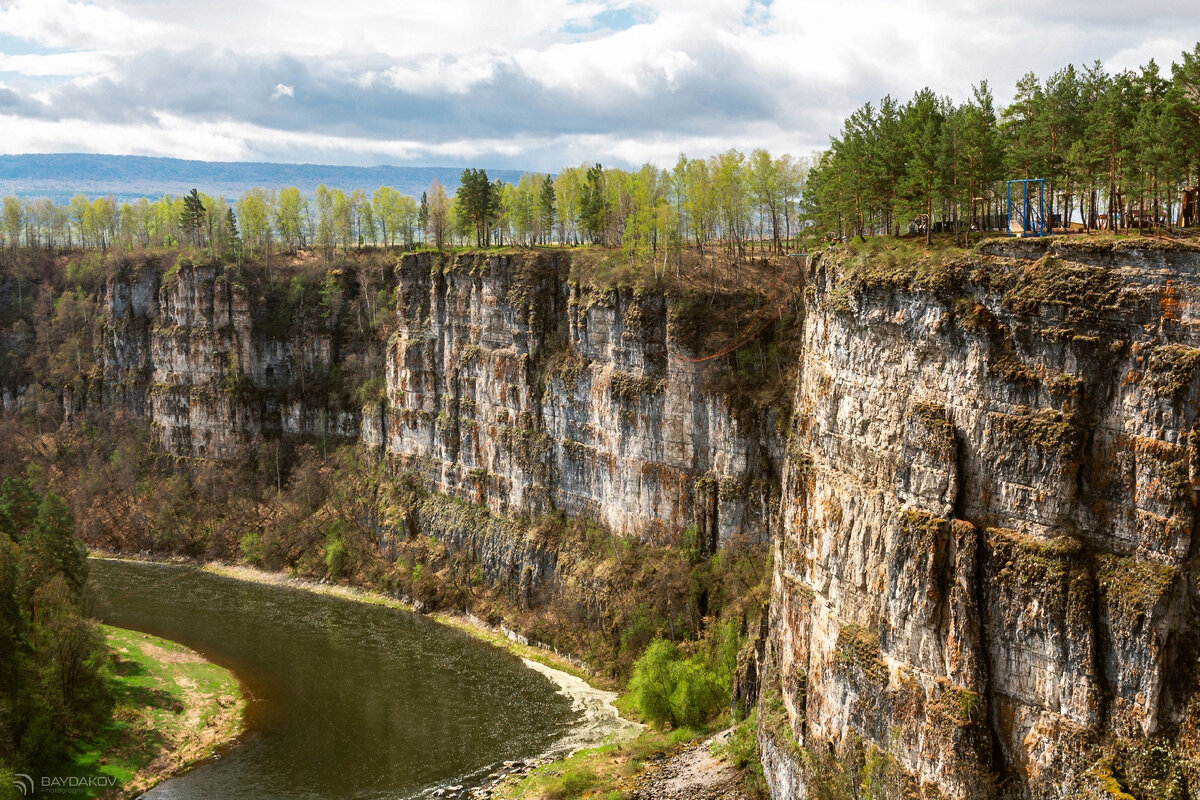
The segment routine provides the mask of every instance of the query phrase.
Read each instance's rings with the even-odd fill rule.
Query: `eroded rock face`
[[[693,525],[698,546],[711,551],[734,535],[766,541],[778,502],[784,442],[774,413],[740,418],[705,385],[700,369],[671,327],[672,301],[660,293],[592,292],[569,283],[566,255],[436,257],[406,254],[395,270],[398,330],[389,341],[364,341],[349,335],[318,308],[305,308],[293,319],[277,320],[269,298],[254,297],[230,271],[208,266],[182,267],[164,279],[152,270],[122,276],[108,285],[102,387],[104,403],[152,420],[167,451],[184,456],[233,459],[265,439],[282,436],[364,443],[388,455],[397,470],[419,475],[430,489],[509,515],[531,516],[556,510],[596,520],[620,534],[662,541]],[[382,403],[354,402],[352,387],[331,390],[334,376],[347,359],[369,364],[377,352],[387,393]]]
[[[461,259],[450,269],[436,270],[429,255],[405,260],[400,273],[399,336],[388,354],[387,451],[405,470],[423,475],[435,490],[509,514],[540,514],[554,509],[599,521],[618,533],[660,541],[694,523],[702,545],[711,549],[735,534],[762,540],[767,535],[782,459],[782,439],[773,416],[741,425],[722,400],[705,391],[699,367],[685,359],[692,355],[671,331],[671,301],[662,295],[627,291],[593,292],[568,283],[566,257]]]
[[[774,587],[764,655],[753,659],[764,768],[776,798],[813,797],[812,781],[879,788],[874,796],[979,797],[1103,797],[1115,786],[1141,787],[1139,796],[1178,797],[1200,795],[1200,701],[1196,695],[1195,487],[1199,486],[1200,254],[1162,249],[1110,250],[1020,241],[929,268],[872,270],[834,252],[818,258],[806,276],[803,348],[787,449],[771,415],[738,416],[707,385],[676,325],[674,301],[659,294],[581,289],[568,282],[566,256],[406,256],[395,269],[397,332],[388,342],[355,340],[316,312],[277,322],[226,272],[198,266],[168,277],[129,274],[108,286],[101,401],[152,420],[165,446],[179,455],[227,458],[263,439],[286,436],[362,441],[437,492],[498,512],[492,527],[457,517],[446,503],[421,510],[420,522],[482,567],[487,580],[509,580],[529,606],[554,586],[559,556],[495,520],[557,511],[598,520],[617,532],[658,541],[691,526],[703,549],[735,536],[774,536]],[[331,387],[335,365],[379,363],[385,399],[364,404]]]
[[[762,747],[775,798],[811,797],[806,784],[845,768],[857,775],[875,762],[895,785],[951,798],[1090,796],[1114,776],[1161,774],[1163,786],[1195,782],[1195,703],[1188,712],[1196,664],[1195,542],[1200,344],[1200,253],[1165,251],[1104,251],[1022,242],[943,268],[940,278],[884,279],[846,267],[835,251],[820,258],[809,274],[803,363],[784,477],[782,534],[776,541],[768,679],[764,681]],[[1152,769],[1140,754],[1150,743],[1161,750]]]
[[[102,401],[107,407],[121,408],[151,420],[165,449],[178,456],[223,459],[239,457],[260,437],[286,435],[346,441],[359,437],[361,409],[330,403],[328,393],[310,389],[344,357],[329,326],[321,324],[319,315],[293,320],[277,332],[255,323],[249,296],[227,271],[215,266],[182,266],[164,281],[153,269],[126,275],[109,283],[106,299],[107,318],[102,346]]]

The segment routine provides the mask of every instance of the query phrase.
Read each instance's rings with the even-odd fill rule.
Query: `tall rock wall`
[[[784,477],[782,534],[777,538],[768,663],[759,736],[774,798],[825,797],[814,785],[832,786],[838,775],[893,788],[935,797],[1107,797],[1124,785],[1143,798],[1197,795],[1196,632],[1195,540],[1200,349],[1200,253],[1163,249],[1100,249],[1040,243],[1004,243],[959,262],[916,265],[906,273],[834,250],[818,259],[809,276],[802,370]]]
[[[762,539],[767,533],[782,460],[782,440],[774,414],[740,423],[722,399],[706,391],[701,371],[672,329],[672,300],[659,293],[590,290],[568,282],[566,257],[546,256],[531,259],[464,257],[439,269],[430,255],[405,260],[400,270],[399,332],[388,352],[386,450],[404,470],[421,474],[438,491],[506,513],[537,514],[555,510],[596,520],[618,533],[660,540],[692,524],[709,549],[736,534]]]
[[[362,442],[386,454],[397,470],[417,474],[433,490],[509,515],[528,516],[557,511],[596,520],[620,534],[662,541],[694,524],[700,546],[710,550],[737,534],[765,542],[778,502],[784,439],[775,413],[737,416],[707,384],[672,322],[674,301],[662,293],[585,289],[569,282],[567,255],[446,256],[411,254],[403,257],[390,275],[396,298],[394,333],[385,341],[357,336],[332,303],[293,304],[294,317],[281,318],[281,299],[229,268],[183,265],[163,275],[153,269],[125,270],[108,284],[101,359],[103,403],[150,419],[167,450],[181,456],[235,458],[265,439],[287,436]],[[382,401],[363,400],[343,378],[351,361],[361,376],[383,380]],[[330,273],[343,296],[355,290],[355,282],[340,272]],[[378,361],[377,374],[361,367]]]
[[[263,436],[293,435],[321,439],[355,440],[359,434],[362,412],[329,390],[329,375],[348,354],[332,325],[314,308],[282,325],[270,325],[270,298],[254,296],[231,270],[215,266],[194,266],[186,262],[163,274],[144,264],[141,269],[126,269],[108,284],[105,300],[106,319],[100,347],[101,401],[107,408],[120,408],[151,420],[165,449],[178,456],[223,459],[236,458]]]
[[[737,414],[695,361],[685,302],[656,292],[588,289],[569,280],[568,254],[406,256],[386,273],[396,310],[384,338],[341,316],[337,299],[357,291],[353,275],[330,272],[318,296],[292,305],[231,270],[199,266],[123,273],[107,285],[99,401],[150,419],[165,446],[180,456],[235,457],[258,442],[284,437],[363,442],[430,489],[511,518],[556,512],[595,519],[618,533],[664,542],[690,526],[705,550],[735,536],[772,537],[775,550],[772,600],[759,677],[760,745],[774,797],[930,797],[1187,797],[1200,795],[1200,703],[1197,686],[1196,487],[1200,486],[1200,252],[1170,245],[1077,242],[999,242],[972,254],[907,257],[838,248],[817,257],[803,277],[802,349],[786,447],[773,412]],[[453,504],[433,504],[420,517],[452,546],[533,596],[554,582],[559,555],[457,517]]]

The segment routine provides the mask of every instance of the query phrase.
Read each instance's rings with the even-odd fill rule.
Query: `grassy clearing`
[[[245,703],[234,675],[180,644],[142,633],[109,626],[101,626],[112,655],[111,687],[115,702],[112,718],[95,739],[82,743],[65,778],[70,790],[60,796],[82,797],[111,796],[136,796],[158,782],[214,754],[240,734]]]
[[[626,797],[633,789],[634,779],[648,764],[678,750],[698,738],[702,732],[689,728],[681,728],[668,732],[647,728],[637,737],[629,741],[580,751],[567,758],[550,763],[536,769],[524,778],[502,787],[497,797],[512,800],[565,800],[569,798],[588,797],[610,800]]]

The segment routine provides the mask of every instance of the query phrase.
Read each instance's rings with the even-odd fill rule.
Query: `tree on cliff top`
[[[597,162],[594,166],[588,168],[580,202],[580,221],[586,237],[595,243],[604,245],[609,206],[605,192],[603,166]]]
[[[938,193],[943,164],[941,135],[945,116],[943,105],[932,91],[927,88],[917,94],[905,110],[904,126],[907,134],[907,148],[909,157],[902,185],[905,194],[914,209],[920,210],[926,219],[925,231],[927,244],[931,242],[932,231],[933,205]]]
[[[440,182],[434,179],[427,191],[423,196],[427,207],[425,229],[428,238],[432,240],[435,247],[440,251],[444,246],[449,225],[450,200]]]
[[[190,237],[193,247],[197,247],[199,243],[199,236],[206,217],[206,209],[197,189],[193,188],[184,198],[182,211],[180,217],[180,227]]]
[[[485,169],[468,168],[463,171],[456,197],[457,210],[464,223],[470,224],[474,229],[477,247],[490,244],[490,226],[499,209],[500,197],[496,187],[489,180]]]

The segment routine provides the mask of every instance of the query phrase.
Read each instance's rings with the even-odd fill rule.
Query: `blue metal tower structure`
[[[1045,179],[1040,179],[1006,180],[1007,209],[1008,213],[1008,232],[1010,236],[1041,236],[1050,233],[1045,212]],[[1013,196],[1016,188],[1016,197]]]

